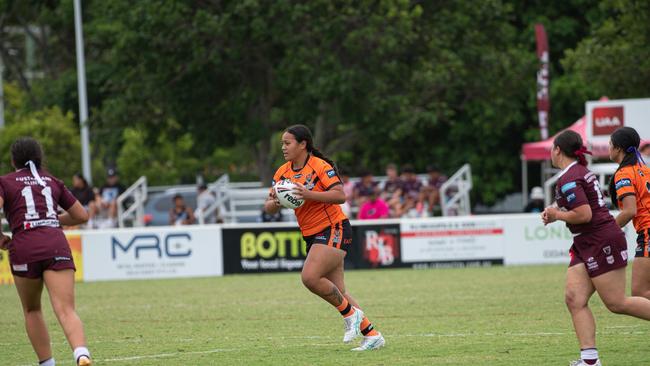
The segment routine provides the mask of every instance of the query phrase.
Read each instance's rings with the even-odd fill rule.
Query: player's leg
[[[565,290],[565,302],[570,313],[581,351],[581,360],[574,363],[579,366],[581,362],[592,365],[598,362],[598,357],[595,338],[596,328],[594,317],[588,305],[589,300],[595,290],[584,263],[578,262],[567,269],[567,274]]]
[[[22,305],[25,321],[25,325],[28,336],[40,363],[52,359],[52,354],[50,340],[46,325],[41,308],[41,297],[43,286],[43,280],[39,278],[35,279],[17,276],[14,276],[15,285]]]
[[[594,277],[592,280],[597,292],[608,309],[614,313],[621,314],[625,314],[646,320],[650,320],[650,300],[646,298],[637,296],[627,297],[625,293],[625,287],[626,277],[625,268],[619,268]]]
[[[344,299],[342,292],[332,281],[326,278],[327,275],[342,262],[345,255],[344,251],[333,247],[321,244],[313,244],[310,249],[304,264],[301,274],[301,278],[303,283],[309,290],[334,306],[337,307],[341,305]]]
[[[326,275],[326,278],[330,279],[342,292],[353,313],[344,318],[346,322],[346,331],[344,337],[344,342],[346,343],[350,342],[359,335],[363,335],[365,338],[376,337],[380,337],[380,334],[374,327],[360,307],[356,300],[346,291],[346,287],[344,281],[344,262],[342,261],[336,268]],[[342,302],[347,306],[346,301]]]
[[[43,275],[45,283],[49,293],[53,309],[62,327],[68,341],[74,353],[74,358],[79,365],[90,365],[90,354],[86,347],[86,341],[82,323],[75,310],[74,289],[74,270],[70,269],[65,269],[61,270],[46,270]]]
[[[342,259],[329,273],[325,274],[325,278],[331,281],[339,290],[343,296],[343,300],[337,308],[343,317],[344,321],[345,329],[343,340],[346,344],[350,342],[361,334],[361,323],[364,317],[363,313],[359,308],[359,306],[355,299],[346,291],[346,287],[344,281],[344,262]]]
[[[632,296],[637,296],[644,297],[650,299],[650,258],[646,257],[638,257],[633,261],[632,278]]]

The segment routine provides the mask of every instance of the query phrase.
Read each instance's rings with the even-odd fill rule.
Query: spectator
[[[390,209],[387,203],[381,198],[376,189],[371,195],[368,200],[361,205],[359,212],[358,218],[362,220],[371,219],[377,219],[388,218],[390,213]]]
[[[119,177],[117,171],[113,168],[108,168],[106,182],[101,188],[98,197],[98,205],[100,211],[108,217],[106,226],[112,227],[116,227],[117,209],[117,198],[125,191],[125,187],[119,182]]]
[[[423,191],[419,192],[412,190],[405,196],[401,217],[408,218],[421,218],[429,216],[428,211],[428,204],[426,200],[426,196]]]
[[[542,188],[538,186],[531,188],[530,200],[524,209],[524,212],[531,213],[540,213],[544,211],[544,193]]]
[[[354,183],[350,181],[350,177],[348,173],[344,170],[342,170],[340,174],[344,192],[346,196],[346,201],[349,205],[353,202],[354,196],[354,191],[355,185]]]
[[[385,171],[386,173],[387,179],[384,183],[381,194],[381,198],[388,203],[391,211],[391,217],[397,217],[401,216],[402,190],[402,181],[399,176],[397,166],[394,164],[388,164]]]
[[[417,197],[422,189],[422,183],[418,178],[412,165],[408,164],[404,166],[402,173],[402,196],[405,200],[409,195],[413,197]]]
[[[357,183],[354,187],[354,202],[357,207],[361,207],[362,204],[366,202],[375,191],[377,184],[373,179],[373,175],[368,170],[361,175],[361,181]]]
[[[87,223],[87,227],[93,227],[94,220],[97,210],[95,194],[93,189],[88,184],[84,176],[79,173],[73,174],[72,183],[72,189],[70,190],[73,195],[81,204],[85,208],[89,215],[89,219]]]
[[[169,224],[175,226],[186,225],[190,225],[195,222],[195,218],[191,208],[186,205],[183,198],[181,194],[176,194],[173,198],[174,207],[171,208],[169,214]]]
[[[221,221],[218,217],[218,211],[216,210],[206,216],[204,216],[205,209],[206,210],[216,202],[216,198],[211,191],[206,188],[208,188],[206,184],[202,184],[198,186],[197,193],[197,208],[195,212],[196,216],[203,215],[203,222],[207,224],[211,224],[216,223]]]
[[[427,202],[432,215],[435,208],[440,206],[440,190],[442,186],[447,180],[447,176],[443,175],[437,167],[433,165],[427,166],[428,180],[426,187],[424,187]]]

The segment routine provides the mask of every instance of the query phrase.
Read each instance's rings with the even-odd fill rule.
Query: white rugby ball
[[[274,189],[277,197],[281,205],[287,208],[294,209],[301,207],[304,203],[304,199],[299,199],[294,196],[293,190],[296,185],[288,180],[284,180],[279,182],[274,185]]]

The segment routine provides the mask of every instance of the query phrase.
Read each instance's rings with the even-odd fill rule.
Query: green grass
[[[348,289],[360,302],[369,317],[386,337],[387,347],[379,351],[358,353],[350,352],[350,346],[341,343],[343,324],[336,310],[303,288],[298,274],[253,275],[174,280],[83,283],[77,285],[77,308],[86,328],[90,348],[98,365],[335,365],[340,364],[393,365],[565,365],[577,356],[577,344],[563,300],[564,266],[559,266],[459,269],[354,271],[346,273]],[[609,313],[595,296],[591,302],[597,321],[599,349],[605,365],[646,365],[649,361],[650,323],[641,320]],[[0,365],[20,365],[35,364],[35,357],[25,333],[18,299],[13,286],[0,286]],[[62,332],[47,303],[45,314],[52,338],[54,353],[59,364],[72,365],[71,355]]]

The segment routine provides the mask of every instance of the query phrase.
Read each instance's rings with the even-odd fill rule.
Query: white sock
[[[50,358],[44,361],[39,362],[39,366],[55,366],[55,362],[54,358]]]
[[[83,356],[90,358],[90,354],[87,348],[85,347],[78,347],[74,349],[74,355],[75,365],[80,357]]]
[[[587,348],[589,349],[585,349],[581,350],[581,359],[586,360],[598,360],[599,356],[598,357],[598,352],[596,348]]]

